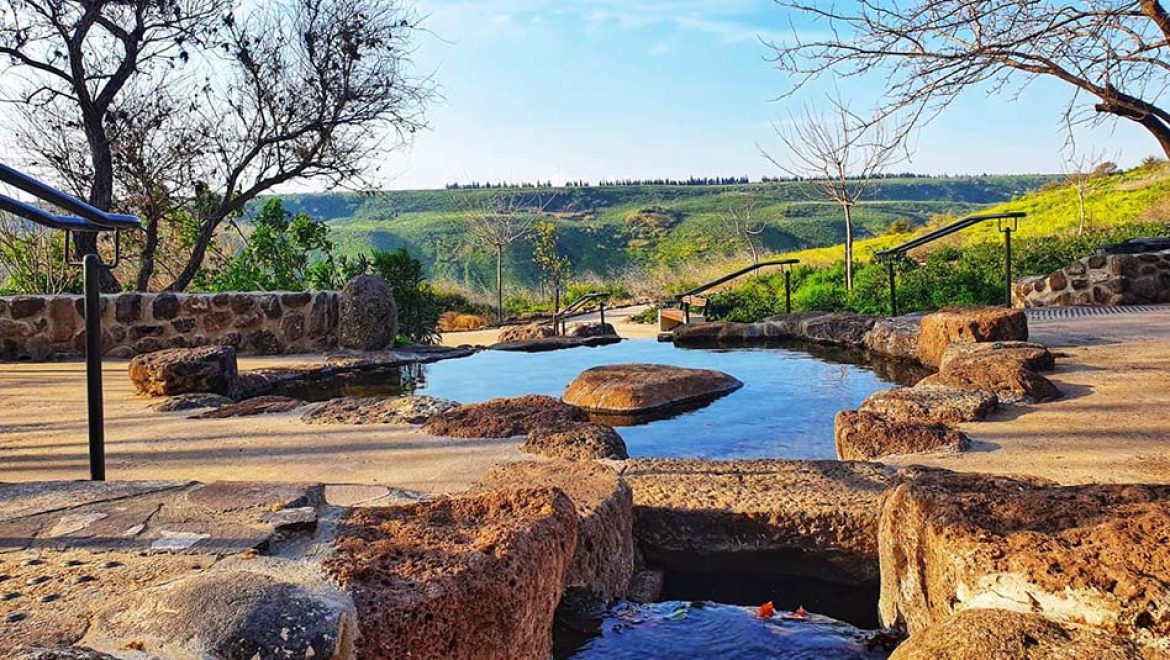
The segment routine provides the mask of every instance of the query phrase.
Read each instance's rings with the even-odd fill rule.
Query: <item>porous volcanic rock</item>
[[[594,462],[542,461],[526,461],[500,465],[487,472],[479,488],[490,490],[538,486],[558,487],[567,494],[575,506],[578,518],[576,549],[564,583],[566,589],[581,591],[593,598],[608,601],[625,597],[635,567],[635,550],[633,536],[632,494],[629,487],[614,469]]]
[[[583,337],[557,336],[497,343],[490,346],[490,350],[520,352],[544,352],[569,348],[587,347],[594,347],[621,342],[621,338],[616,335],[599,335]]]
[[[486,658],[548,658],[552,649],[552,621],[574,553],[577,535],[577,517],[572,500],[561,491],[554,488],[496,490],[465,497],[391,507],[354,509],[340,522],[334,553],[323,562],[324,570],[354,599],[361,633],[357,643],[357,655],[364,658],[461,659]]]
[[[940,360],[939,371],[945,370],[948,364],[954,360],[981,357],[992,359],[1012,359],[1022,363],[1026,367],[1038,373],[1055,370],[1055,358],[1048,348],[1038,343],[1022,341],[995,341],[989,342],[952,344],[945,349]]]
[[[566,389],[563,399],[566,403],[597,412],[620,414],[650,413],[713,399],[730,393],[742,387],[742,382],[732,376],[715,370],[686,368],[664,365],[634,363],[594,367],[579,374]]]
[[[565,336],[582,338],[589,337],[614,336],[618,335],[613,325],[609,323],[602,324],[599,322],[580,322],[576,323],[567,324]]]
[[[397,332],[397,307],[390,287],[382,278],[372,275],[361,275],[348,282],[340,295],[338,311],[338,346],[361,350],[381,350],[392,344]]]
[[[614,459],[623,460],[628,458],[627,448],[621,436],[610,426],[585,422],[569,422],[565,424],[541,427],[529,431],[525,442],[521,444],[520,450],[528,453],[571,460]]]
[[[267,658],[284,657],[345,657],[352,654],[356,624],[353,605],[345,595],[323,585],[315,589],[299,584],[244,570],[213,570],[148,589],[138,590],[115,602],[96,617],[89,632],[90,637],[133,642],[152,657]]]
[[[191,419],[215,419],[252,416],[288,412],[306,405],[303,400],[277,395],[262,395],[223,406],[192,416]]]
[[[998,403],[996,395],[986,391],[961,389],[942,385],[920,385],[913,387],[897,388],[876,392],[865,399],[859,407],[860,411],[877,415],[893,422],[901,422],[950,425],[981,420],[994,410]]]
[[[952,357],[938,372],[920,381],[919,386],[947,386],[965,390],[990,392],[996,395],[1000,403],[1006,404],[1024,401],[1037,402],[1053,400],[1061,396],[1060,392],[1050,380],[1026,367],[1025,363],[1006,351],[989,351],[961,357]]]
[[[933,367],[939,366],[944,351],[950,344],[1015,340],[1025,342],[1028,338],[1028,327],[1026,315],[1018,309],[995,307],[949,307],[927,315],[922,318],[917,348],[919,361]]]
[[[215,408],[234,403],[232,399],[221,395],[209,393],[188,393],[173,396],[151,407],[157,412],[168,412],[183,411],[202,408]]]
[[[506,438],[524,435],[537,428],[562,425],[566,422],[589,422],[587,413],[581,409],[545,395],[527,395],[518,397],[493,399],[480,403],[459,406],[434,416],[425,425],[426,432],[435,435],[462,438]]]
[[[1144,644],[1170,648],[1170,546],[1153,540],[1170,538],[1170,485],[1106,485],[1058,486],[1049,483],[976,474],[929,472],[894,487],[882,502],[879,536],[881,564],[880,619],[885,624],[904,623],[913,635],[965,609],[994,608],[1040,614],[1061,623],[1093,626]]]
[[[886,456],[938,452],[961,452],[969,448],[970,440],[965,434],[943,425],[890,421],[871,413],[846,410],[838,413],[835,419],[835,441],[838,460],[875,460]]]
[[[769,576],[810,577],[847,584],[876,583],[878,576],[878,513],[881,494],[895,482],[896,472],[879,464],[841,461],[764,460],[711,461],[692,459],[631,459],[622,472],[634,493],[636,537],[648,563],[670,570],[731,576],[756,575],[764,565]]]
[[[887,356],[905,360],[918,361],[918,340],[923,314],[911,314],[902,316],[878,319],[865,337],[864,342],[865,348],[872,352]]]
[[[817,343],[850,346],[863,346],[866,336],[874,326],[877,319],[873,316],[862,315],[847,313],[829,313],[807,318],[800,323],[798,337],[804,340]]]
[[[507,327],[501,330],[497,338],[497,342],[502,343],[518,342],[545,338],[554,336],[556,333],[551,323],[540,322],[523,325],[516,325]]]
[[[235,349],[228,347],[208,346],[199,348],[169,349],[136,356],[130,361],[129,376],[139,394],[150,396],[171,396],[190,392],[213,393],[230,397],[235,395],[237,388],[237,366]]]
[[[11,656],[23,660],[117,660],[114,656],[99,652],[87,647],[59,647],[55,648],[33,647],[24,649]]]
[[[345,397],[308,405],[301,416],[302,420],[311,424],[423,424],[435,415],[458,407],[460,403],[447,399],[421,395],[410,396]]]
[[[961,612],[939,623],[920,631],[898,646],[889,660],[968,660],[975,658],[1013,660],[1052,660],[1081,658],[1099,660],[1133,660],[1143,657],[1142,649],[1131,641],[1090,627],[1063,625],[1038,614],[996,609],[970,609]]]

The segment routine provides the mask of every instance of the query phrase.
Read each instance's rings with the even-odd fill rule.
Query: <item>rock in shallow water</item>
[[[730,375],[715,370],[686,368],[652,364],[622,364],[596,367],[584,371],[570,383],[563,397],[565,402],[595,412],[619,414],[647,413],[665,410],[711,399],[733,392],[744,384]]]
[[[423,424],[436,415],[458,407],[459,403],[451,400],[428,396],[345,397],[308,405],[301,416],[302,420],[311,424]]]

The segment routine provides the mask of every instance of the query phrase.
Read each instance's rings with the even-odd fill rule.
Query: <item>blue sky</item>
[[[815,32],[816,25],[789,22],[795,18],[769,0],[487,0],[461,2],[419,0],[429,33],[421,37],[415,59],[418,70],[433,74],[443,97],[429,110],[430,129],[417,137],[412,147],[382,162],[382,182],[391,188],[431,188],[451,181],[548,180],[745,175],[755,178],[778,173],[759,153],[758,144],[783,159],[770,123],[788,115],[794,101],[773,101],[786,89],[787,79],[763,60],[768,51],[759,39],[782,39],[796,29]],[[1065,135],[1059,120],[1067,90],[1057,83],[1037,83],[1016,99],[973,92],[920,133],[910,164],[898,168],[939,173],[1059,172]],[[1080,132],[1078,143],[1128,165],[1156,151],[1156,144],[1135,126],[1114,124]],[[822,90],[836,89],[856,107],[870,106],[881,91],[877,81],[823,81]],[[802,100],[817,101],[820,94],[807,94]]]

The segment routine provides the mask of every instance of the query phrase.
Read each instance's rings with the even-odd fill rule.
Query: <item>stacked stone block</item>
[[[168,293],[126,293],[102,296],[103,350],[107,357],[124,358],[161,349],[218,345],[233,346],[240,354],[267,355],[316,351],[337,346],[339,293],[335,292],[182,294]],[[85,349],[84,301],[80,295],[0,297],[0,361],[43,360],[53,357],[78,357]]]
[[[1047,276],[1024,278],[1013,285],[1013,304],[1018,307],[1035,307],[1089,305],[1123,305],[1165,303],[1170,302],[1170,250],[1164,251],[1132,254],[1095,255],[1083,258]]]

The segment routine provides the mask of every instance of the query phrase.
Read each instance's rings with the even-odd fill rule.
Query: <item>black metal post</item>
[[[102,383],[101,302],[99,287],[101,262],[98,255],[90,253],[83,256],[84,278],[87,389],[90,475],[91,480],[105,481],[104,428],[104,417]]]
[[[1005,305],[1012,308],[1012,290],[1013,286],[1012,275],[1012,228],[1004,226],[1002,230],[1004,234],[1005,258]]]
[[[565,328],[563,319],[559,319],[560,310],[559,305],[560,301],[559,294],[559,285],[554,285],[554,314],[553,318],[554,324],[554,335],[563,335]]]
[[[786,266],[784,271],[785,285],[785,305],[786,313],[791,313],[791,272]]]
[[[887,261],[890,298],[890,316],[898,316],[898,310],[896,290],[896,267],[895,260],[892,258]]]
[[[689,303],[685,302],[681,305],[684,312],[684,323],[689,324],[690,322],[690,308]]]
[[[601,301],[599,309],[600,315],[600,321],[601,329],[604,333],[605,325],[605,306],[604,301]]]

